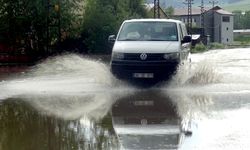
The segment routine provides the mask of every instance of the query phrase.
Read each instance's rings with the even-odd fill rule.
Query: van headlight
[[[163,55],[164,59],[169,60],[174,60],[179,59],[180,55],[179,53],[167,53]]]
[[[124,53],[117,52],[113,52],[112,55],[112,59],[116,60],[120,60],[124,59]]]

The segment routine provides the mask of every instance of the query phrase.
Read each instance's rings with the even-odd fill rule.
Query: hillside
[[[250,1],[248,0],[242,0],[244,1],[239,1],[233,4],[230,4],[224,5],[224,9],[228,10],[229,11],[239,10],[246,11],[250,11]]]
[[[218,5],[222,7],[227,10],[231,11],[236,10],[250,10],[250,1],[248,0],[216,0],[220,2],[215,5]],[[161,6],[162,8],[171,6],[177,8],[181,8],[186,7],[186,5],[182,3],[186,1],[184,0],[160,0]],[[196,7],[200,6],[201,4],[201,0],[194,0],[193,2]],[[208,2],[211,0],[204,0],[205,6],[208,7],[212,7],[212,4]],[[146,0],[147,3],[153,3],[154,0]]]

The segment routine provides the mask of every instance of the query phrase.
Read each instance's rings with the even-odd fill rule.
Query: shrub
[[[203,52],[207,50],[207,47],[202,43],[198,43],[200,44],[196,44],[194,48],[191,49],[191,51],[192,53]]]
[[[209,47],[209,49],[224,49],[225,47],[226,46],[220,43],[218,43],[214,42],[216,43],[211,43]]]
[[[249,43],[250,41],[250,36],[238,36],[237,38],[236,36],[234,40],[236,41],[245,42]]]

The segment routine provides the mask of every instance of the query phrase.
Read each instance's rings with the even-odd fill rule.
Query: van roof
[[[183,23],[181,21],[172,19],[133,19],[129,20],[125,20],[125,22],[170,22],[179,23]]]

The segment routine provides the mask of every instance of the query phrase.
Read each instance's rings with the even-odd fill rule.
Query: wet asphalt
[[[215,50],[192,55],[192,63],[180,67],[178,72],[168,81],[149,88],[139,88],[117,79],[110,74],[108,62],[100,57],[85,57],[74,54],[68,54],[51,58],[34,66],[9,68],[1,67],[0,98],[0,150],[62,150],[123,149],[170,149],[193,150],[233,150],[238,149],[247,150],[250,146],[250,122],[248,118],[250,111],[250,48],[238,49]]]

